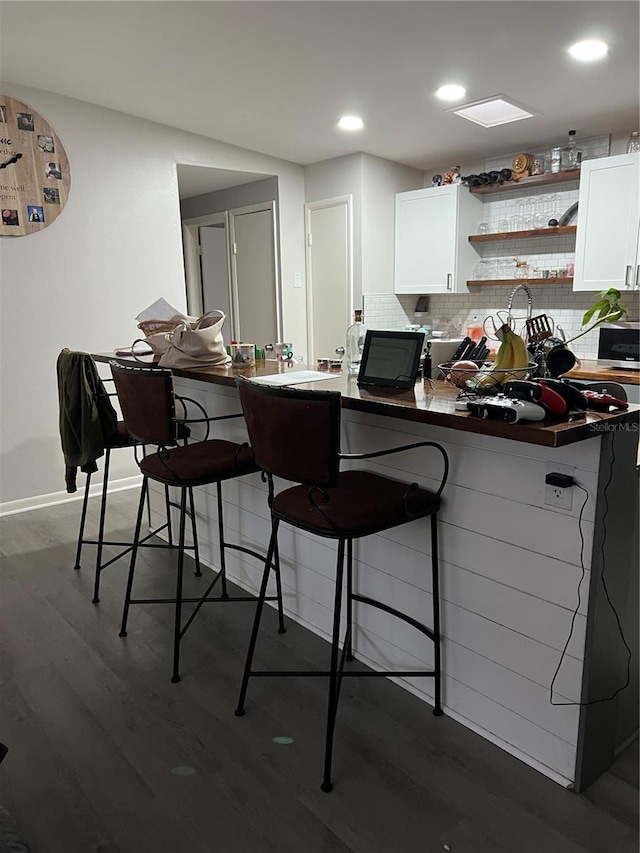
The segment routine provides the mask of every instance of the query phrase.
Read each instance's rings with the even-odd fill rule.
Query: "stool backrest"
[[[125,366],[111,361],[111,370],[120,405],[125,426],[130,435],[143,444],[150,444],[158,446],[174,446],[176,442],[176,428],[175,405],[171,370],[132,366]]]
[[[237,383],[250,441],[257,465],[267,473],[302,484],[325,486],[335,485],[339,469],[341,398],[338,391],[307,391],[259,384],[238,376]]]

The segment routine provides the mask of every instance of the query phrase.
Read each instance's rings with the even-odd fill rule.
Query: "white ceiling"
[[[638,2],[608,0],[543,0],[415,2],[358,0],[273,2],[269,0],[109,2],[10,2],[0,2],[2,75],[5,81],[52,91],[302,164],[362,151],[428,171],[461,161],[468,162],[537,142],[564,138],[569,128],[576,128],[579,137],[637,129],[639,79]],[[470,101],[501,92],[537,113],[534,118],[487,130],[445,111],[447,107],[433,97],[434,89],[446,82],[463,83]],[[565,49],[575,40],[599,36],[611,45],[608,58],[585,66],[570,59]],[[343,113],[361,114],[366,129],[347,135],[334,126]]]

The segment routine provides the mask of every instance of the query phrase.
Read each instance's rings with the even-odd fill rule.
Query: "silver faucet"
[[[509,297],[507,310],[511,315],[514,298],[519,290],[524,290],[527,296],[528,301],[527,310],[527,319],[531,319],[532,315],[532,293],[529,287],[524,284],[518,284],[512,291]]]

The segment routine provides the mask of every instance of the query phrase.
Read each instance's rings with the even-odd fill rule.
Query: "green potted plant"
[[[599,297],[593,305],[587,310],[583,316],[581,326],[588,326],[565,343],[571,343],[596,328],[603,323],[611,323],[620,321],[628,318],[629,312],[627,308],[621,302],[621,292],[614,288],[599,292]]]

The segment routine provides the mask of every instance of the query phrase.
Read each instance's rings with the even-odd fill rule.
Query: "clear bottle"
[[[355,313],[355,322],[347,329],[346,338],[346,347],[347,369],[350,374],[355,374],[359,373],[367,329],[362,320],[362,310],[356,308]]]
[[[582,157],[582,152],[578,147],[575,139],[576,131],[571,129],[569,132],[569,141],[562,151],[562,170],[565,171],[580,168]]]
[[[635,153],[640,152],[640,133],[636,131],[631,133],[630,137],[627,144],[627,153]]]

